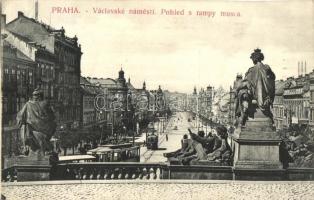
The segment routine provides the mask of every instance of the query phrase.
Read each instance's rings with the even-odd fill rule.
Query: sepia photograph
[[[1,200],[22,199],[107,199],[128,200],[147,199],[151,200],[194,199],[200,200],[211,199],[296,199],[309,200],[314,199],[314,0],[308,0],[229,0],[217,1],[191,0],[3,0],[0,4],[1,20],[0,54],[1,78]]]

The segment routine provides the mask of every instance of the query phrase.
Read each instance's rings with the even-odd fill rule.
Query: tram
[[[154,134],[147,136],[147,140],[146,145],[147,143],[147,149],[156,150],[158,149],[158,136]]]
[[[96,159],[96,157],[91,155],[71,155],[67,156],[59,156],[59,160],[58,163],[79,163],[90,162],[94,162]]]
[[[140,160],[140,147],[138,146],[132,146],[132,144],[128,143],[124,144],[110,145],[101,145],[101,146],[94,149],[88,150],[87,155],[95,156],[96,158],[96,162],[139,162]]]

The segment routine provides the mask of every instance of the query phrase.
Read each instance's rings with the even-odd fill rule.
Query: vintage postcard
[[[2,0],[1,5],[1,152],[1,199],[267,199],[314,199],[314,76],[314,0],[253,1],[158,0],[154,1],[115,0]]]

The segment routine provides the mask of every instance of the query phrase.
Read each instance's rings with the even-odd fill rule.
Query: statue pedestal
[[[250,119],[246,122],[246,126],[241,128],[237,128],[233,136],[234,162],[234,170],[240,170],[247,169],[251,171],[254,169],[259,170],[278,170],[282,169],[282,164],[279,158],[279,148],[281,141],[280,137],[277,134],[271,124],[271,120],[268,118],[262,117],[260,118]]]
[[[18,182],[25,181],[42,181],[49,180],[50,178],[50,173],[51,167],[49,164],[49,157],[47,156],[41,156],[39,159],[38,156],[12,156],[14,157],[7,158],[5,159],[4,164],[4,168],[8,168],[13,167],[16,173],[17,179]]]

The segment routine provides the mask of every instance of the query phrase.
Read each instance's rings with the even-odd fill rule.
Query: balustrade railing
[[[249,177],[254,174],[254,180],[267,180],[314,180],[314,168],[310,168],[306,169],[302,168],[280,169],[275,170],[263,169],[236,169],[231,166],[219,166],[197,165],[186,166],[182,165],[169,165],[162,163],[149,163],[127,162],[112,162],[108,163],[100,162],[88,162],[84,163],[65,163],[56,165],[47,171],[39,166],[15,166],[2,170],[2,182],[29,181],[33,180],[23,180],[26,174],[35,176],[43,172],[47,172],[50,177],[50,180],[137,180],[148,180],[171,179],[191,179],[198,180],[202,179],[209,180],[253,180]]]
[[[50,178],[58,180],[59,179],[65,180],[63,179],[72,180],[105,180],[112,179],[110,180],[121,179],[140,179],[155,180],[162,179],[162,169],[165,165],[158,163],[136,163],[128,162],[108,163],[91,162],[87,163],[77,163],[59,164],[55,169],[55,176]]]
[[[2,171],[2,181],[5,182],[16,182],[17,180],[17,170],[16,172],[15,167],[12,167],[4,169]]]

